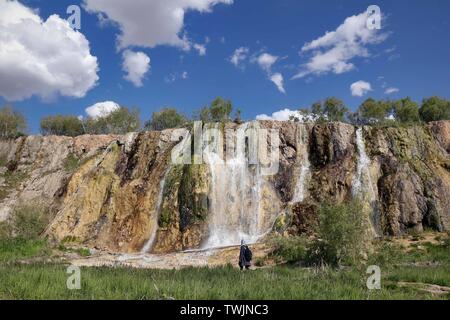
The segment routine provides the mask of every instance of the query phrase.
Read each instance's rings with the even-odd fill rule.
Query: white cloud
[[[271,72],[271,68],[273,64],[277,62],[278,58],[279,57],[266,53],[262,53],[261,56],[260,54],[256,60],[256,61],[261,68],[265,71],[269,73]]]
[[[91,55],[88,41],[83,34],[71,29],[67,21],[62,19],[57,15],[51,15],[46,21],[42,20],[36,12],[16,1],[8,1],[0,0],[0,95],[11,101],[23,100],[35,95],[45,99],[50,99],[58,95],[81,98],[86,95],[88,91],[96,85],[98,78],[97,73],[98,69],[97,58]]]
[[[237,67],[239,67],[240,63],[247,59],[247,55],[248,57],[249,49],[246,47],[241,47],[236,49],[230,58],[230,62]]]
[[[130,0],[126,1],[122,0],[84,0],[84,6],[89,12],[96,13],[102,13],[106,18],[115,22],[120,27],[120,33],[117,39],[119,48],[122,49],[132,46],[150,47],[151,48],[160,45],[167,45],[189,50],[192,44],[183,31],[185,14],[189,11],[210,12],[214,6],[220,3],[227,4],[232,4],[234,0]]]
[[[389,95],[390,94],[398,93],[399,91],[399,89],[394,87],[390,87],[385,90],[385,94]]]
[[[372,87],[370,83],[365,81],[360,80],[352,84],[351,84],[350,88],[352,96],[354,96],[361,97],[365,95],[370,91],[372,91]]]
[[[256,120],[266,120],[283,121],[287,121],[291,120],[291,116],[292,117],[300,122],[313,122],[317,120],[314,115],[310,114],[305,115],[300,112],[296,110],[292,110],[288,108],[286,108],[275,112],[270,116],[265,114],[261,114],[256,116]]]
[[[380,43],[386,39],[388,35],[376,29],[371,30],[366,27],[366,22],[369,15],[365,12],[347,18],[335,31],[327,32],[321,37],[305,44],[300,52],[304,54],[312,51],[312,56],[306,64],[302,65],[301,69],[293,78],[301,78],[311,74],[316,75],[325,74],[331,72],[339,74],[352,70],[356,66],[350,61],[357,57],[370,57],[367,45]]]
[[[284,78],[283,78],[282,74],[278,73],[274,73],[270,78],[270,79],[276,86],[280,92],[285,93],[286,93],[283,82],[284,82]]]
[[[137,87],[141,87],[143,78],[150,68],[150,59],[145,53],[141,52],[134,52],[130,50],[125,50],[123,53],[123,63],[122,68],[125,73],[126,71],[125,79],[133,83]]]
[[[205,56],[206,54],[206,46],[202,44],[197,44],[197,43],[193,45],[194,49],[196,49],[198,52],[200,56]]]
[[[120,109],[120,106],[116,103],[112,101],[103,101],[105,102],[100,102],[93,105],[85,109],[86,114],[90,117],[94,119],[96,119],[108,116],[110,113],[116,110]]]

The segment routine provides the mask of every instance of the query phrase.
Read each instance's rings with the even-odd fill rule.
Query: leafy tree
[[[0,109],[0,138],[15,138],[23,134],[26,129],[26,121],[24,116],[20,112],[15,110],[11,106],[6,106]]]
[[[362,255],[367,248],[365,242],[366,238],[367,222],[364,215],[362,203],[356,200],[352,202],[337,205],[327,204],[323,204],[319,210],[319,219],[316,232],[317,234],[317,240],[313,243],[309,249],[308,258],[309,262],[316,265],[325,264],[337,265],[348,264],[358,264]]]
[[[53,135],[72,136],[72,137],[84,134],[84,130],[82,121],[78,118],[74,116],[70,115],[57,115],[55,116],[48,116],[42,119],[40,123],[41,133],[44,135]]]
[[[388,101],[376,100],[372,98],[367,98],[361,105],[358,110],[358,115],[364,123],[374,123],[372,122],[380,123],[384,122],[388,116],[391,109],[391,105]]]
[[[165,108],[157,112],[153,112],[151,120],[145,124],[145,129],[152,130],[160,131],[165,129],[174,128],[180,127],[187,123],[187,118],[183,115],[179,113],[176,109],[172,108]]]
[[[419,111],[422,120],[426,122],[442,120],[450,120],[450,101],[445,99],[434,96],[427,99],[424,99],[421,107]]]
[[[96,118],[90,118],[85,121],[86,132],[93,134],[125,134],[129,132],[137,131],[140,127],[140,117],[138,109],[134,109],[130,110],[124,107],[121,107],[104,117]]]
[[[225,100],[219,97],[214,99],[209,107],[204,107],[199,110],[195,116],[195,118],[200,120],[204,122],[222,122],[229,121],[230,119],[233,108],[231,100]]]
[[[396,120],[403,123],[414,123],[420,121],[419,108],[418,104],[408,97],[403,99],[398,100],[393,103],[393,108]]]
[[[343,101],[334,97],[330,97],[324,100],[326,101],[318,102],[314,103],[311,108],[311,112],[321,120],[326,120],[334,122],[340,121],[344,121],[345,114],[347,113],[348,109],[345,105]]]

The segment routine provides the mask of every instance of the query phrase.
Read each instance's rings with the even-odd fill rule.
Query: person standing
[[[249,247],[245,244],[244,240],[241,240],[240,252],[239,259],[239,266],[242,271],[244,268],[248,270],[250,268],[251,264],[252,256],[252,252]]]

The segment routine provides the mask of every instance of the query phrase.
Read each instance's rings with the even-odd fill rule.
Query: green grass
[[[357,267],[311,269],[282,265],[243,272],[230,266],[214,268],[187,268],[180,270],[151,270],[103,267],[93,268],[81,268],[81,290],[67,290],[66,283],[68,277],[66,265],[38,263],[26,264],[16,262],[28,258],[49,256],[51,250],[44,240],[9,240],[0,240],[0,299],[235,299],[429,299],[450,299],[450,295],[434,295],[415,286],[400,286],[397,282],[424,283],[450,287],[450,260],[449,239],[440,245],[425,244],[423,248],[406,253],[389,241],[377,243],[377,251],[365,265]],[[366,267],[371,264],[380,265],[382,274],[381,290],[368,290],[366,286],[367,276]],[[435,262],[431,265],[423,264],[415,265],[414,262]],[[289,255],[297,255],[296,251],[288,251]],[[79,255],[84,255],[80,250]]]
[[[63,166],[64,164],[64,167],[65,171],[69,172],[73,172],[80,166],[80,162],[79,160],[74,154],[70,153],[65,160]]]
[[[0,266],[0,299],[163,299],[167,298],[182,299],[431,299],[432,295],[408,288],[402,288],[395,285],[384,285],[381,290],[371,291],[365,287],[366,276],[364,272],[355,270],[349,271],[328,270],[317,273],[307,269],[284,267],[278,267],[247,272],[242,272],[231,267],[224,267],[212,269],[204,268],[189,268],[177,271],[173,270],[143,270],[120,268],[81,268],[81,290],[70,290],[66,289],[67,274],[64,265],[29,265]],[[398,271],[392,275],[386,275],[387,279],[402,278]],[[439,271],[443,275],[448,274],[449,269]]]
[[[27,240],[20,238],[14,238],[10,239],[0,239],[0,263],[13,262],[18,260],[46,256],[50,255],[50,249],[47,244],[46,240]]]

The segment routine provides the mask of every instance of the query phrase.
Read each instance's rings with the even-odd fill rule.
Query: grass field
[[[450,291],[437,293],[428,289],[428,285],[438,285],[445,289],[450,287],[450,252],[447,241],[443,244],[432,244],[414,245],[406,252],[393,245],[382,243],[377,253],[367,263],[380,265],[382,273],[381,290],[368,290],[366,286],[366,266],[339,269],[325,268],[318,270],[287,265],[262,268],[246,272],[242,272],[230,266],[215,268],[188,268],[180,270],[147,270],[124,268],[81,268],[81,290],[67,290],[66,283],[68,276],[65,265],[40,263],[26,264],[17,262],[21,259],[49,255],[49,249],[43,242],[29,241],[12,243],[0,243],[0,299],[450,299]]]

